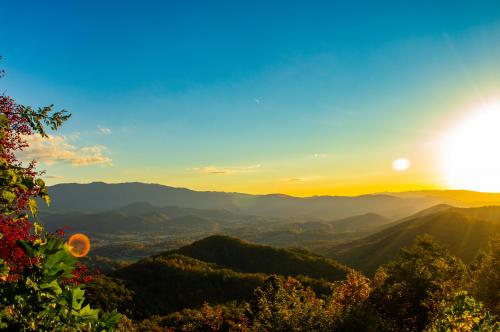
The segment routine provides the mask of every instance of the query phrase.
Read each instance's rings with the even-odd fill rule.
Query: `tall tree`
[[[483,302],[488,309],[495,315],[500,316],[500,244],[500,234],[496,234],[490,241],[488,251],[480,254],[472,265],[471,278],[472,280],[470,289],[475,298]]]
[[[432,318],[432,313],[436,312],[442,305],[443,301],[451,301],[456,291],[463,289],[467,274],[466,266],[457,258],[449,254],[447,250],[436,243],[428,235],[417,238],[413,246],[402,249],[397,259],[383,266],[377,271],[374,283],[375,287],[372,296],[372,300],[382,314],[397,327],[410,331],[416,330],[420,331],[426,327]]]
[[[50,203],[45,183],[40,177],[41,173],[35,170],[35,160],[26,165],[17,159],[16,153],[28,147],[27,137],[38,134],[46,138],[48,129],[57,130],[71,115],[65,111],[54,111],[53,105],[36,109],[18,104],[10,97],[1,94],[0,99],[0,328],[15,331],[100,330],[112,330],[120,316],[115,312],[99,316],[99,312],[84,304],[84,285],[78,285],[77,279],[79,271],[76,258],[71,255],[65,242],[60,236],[44,232],[42,226],[35,221],[37,210],[36,198],[41,198]]]

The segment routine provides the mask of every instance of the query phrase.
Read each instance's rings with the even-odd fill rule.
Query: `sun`
[[[444,146],[443,159],[444,172],[448,185],[455,189],[465,189],[486,192],[500,192],[500,103],[496,103],[476,110],[471,116],[467,118],[459,125],[446,137]]]

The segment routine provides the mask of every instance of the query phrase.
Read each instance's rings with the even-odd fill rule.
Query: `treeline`
[[[498,331],[500,327],[498,320],[500,313],[500,236],[492,240],[488,251],[480,254],[469,267],[429,237],[420,237],[411,247],[402,249],[397,259],[380,267],[372,280],[353,270],[344,280],[328,283],[330,290],[327,294],[321,294],[296,278],[273,275],[261,280],[262,276],[256,276],[255,281],[262,281],[247,300],[224,303],[222,298],[219,304],[207,300],[204,304],[192,303],[191,308],[165,315],[155,314],[143,319],[134,318],[134,308],[120,308],[129,318],[123,317],[117,329],[124,331]],[[93,300],[99,302],[112,287],[121,289],[122,297],[110,298],[100,304],[105,308],[113,303],[132,303],[135,295],[129,291],[123,281],[102,277],[89,291],[94,294]],[[147,293],[152,306],[156,305],[157,299],[169,293],[174,294],[180,290],[166,287],[165,290]],[[144,274],[144,284],[148,284],[148,274]],[[177,261],[180,265],[196,263]]]

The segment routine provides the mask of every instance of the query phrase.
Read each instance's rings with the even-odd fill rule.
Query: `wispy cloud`
[[[105,135],[110,135],[112,132],[113,131],[109,128],[98,125],[99,126],[97,126],[100,132]]]
[[[258,164],[257,165],[253,165],[240,167],[220,167],[212,166],[198,167],[190,168],[187,170],[191,171],[204,174],[225,174],[246,173],[250,173],[258,171],[261,167],[261,166],[262,165]]]
[[[315,153],[311,155],[310,156],[310,157],[316,159],[320,159],[328,157],[329,155],[325,153]]]
[[[71,143],[69,139],[65,136],[60,136],[50,135],[46,139],[39,135],[27,136],[27,140],[29,147],[20,153],[20,157],[25,160],[35,160],[50,165],[57,163],[71,164],[73,166],[80,166],[95,165],[112,166],[112,159],[105,155],[107,147],[100,145],[78,147]]]
[[[321,176],[303,176],[299,177],[295,177],[283,178],[278,181],[282,182],[308,182],[315,181],[323,179],[323,177]]]
[[[65,178],[63,176],[55,175],[44,175],[44,178],[49,179],[61,179]]]

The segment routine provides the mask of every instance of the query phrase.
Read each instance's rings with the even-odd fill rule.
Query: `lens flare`
[[[392,165],[394,170],[399,171],[403,171],[407,170],[411,166],[411,162],[406,158],[401,158],[394,160]]]
[[[75,234],[70,237],[67,243],[70,254],[74,256],[75,257],[83,257],[87,255],[90,249],[90,242],[89,238],[85,235],[80,233],[76,234]]]

